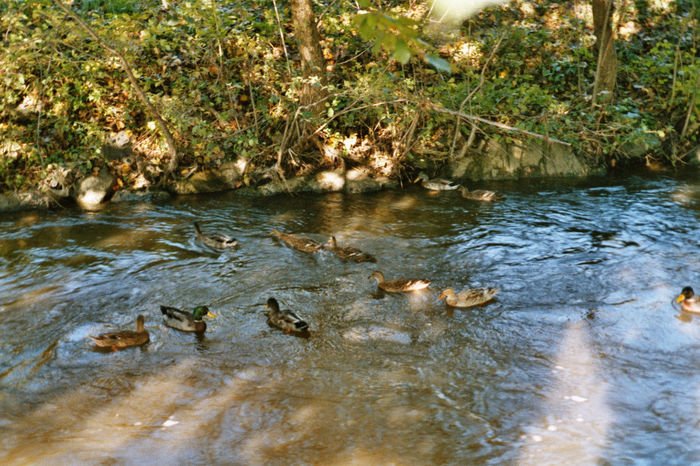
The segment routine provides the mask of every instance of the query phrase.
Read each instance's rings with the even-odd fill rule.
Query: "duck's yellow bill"
[[[207,317],[212,318],[216,318],[216,316],[210,311],[208,311],[206,315]]]
[[[676,300],[677,304],[678,303],[682,302],[685,298],[685,295],[681,294]]]
[[[447,294],[443,293],[439,296],[438,300],[441,300],[445,298],[447,296],[445,295]]]

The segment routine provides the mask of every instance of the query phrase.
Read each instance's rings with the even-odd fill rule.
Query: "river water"
[[[507,196],[501,203],[482,204],[464,200],[455,191],[433,195],[421,189],[353,195],[335,194],[252,199],[229,194],[180,198],[164,204],[114,204],[95,214],[71,210],[0,215],[0,463],[5,464],[97,463],[102,464],[429,464],[696,463],[700,461],[700,318],[682,314],[671,303],[685,284],[700,290],[700,182],[697,177],[631,176],[580,181],[534,181],[490,185]],[[341,245],[352,245],[377,256],[377,264],[342,262],[327,250],[311,255],[290,249],[268,234],[271,229],[300,233],[323,242],[333,233]],[[144,313],[152,341],[144,347],[104,353],[94,351],[87,336],[120,328],[133,328],[136,315]],[[160,304],[189,308],[206,303],[216,315],[203,338],[169,329],[161,323]],[[271,295],[310,323],[311,338],[296,338],[266,326],[264,304]],[[499,287],[497,299],[484,307],[452,311],[436,300],[442,288]],[[380,295],[368,277],[376,269],[391,277],[415,277],[433,280],[430,289],[409,295]],[[237,251],[215,252],[195,240],[192,224],[197,219],[204,229],[228,232],[243,244]]]

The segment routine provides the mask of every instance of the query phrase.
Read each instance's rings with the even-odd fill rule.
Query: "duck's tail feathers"
[[[294,323],[295,328],[297,331],[301,331],[308,330],[308,323],[307,323],[304,321],[298,321]]]

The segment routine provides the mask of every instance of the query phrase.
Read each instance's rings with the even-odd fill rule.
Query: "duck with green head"
[[[161,312],[164,316],[164,322],[166,326],[187,332],[205,333],[207,326],[203,319],[204,317],[215,318],[215,315],[211,312],[207,306],[198,306],[191,312],[168,306],[160,305]]]
[[[700,296],[695,295],[692,287],[687,286],[682,289],[681,293],[676,300],[677,303],[681,303],[681,310],[690,313],[695,313],[700,314]]]

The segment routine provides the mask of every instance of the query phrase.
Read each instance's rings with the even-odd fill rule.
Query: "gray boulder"
[[[98,175],[90,175],[83,178],[76,185],[74,197],[79,206],[85,210],[97,210],[103,207],[106,202],[110,199],[113,193],[112,189],[116,180],[114,176],[106,169],[102,169]]]

